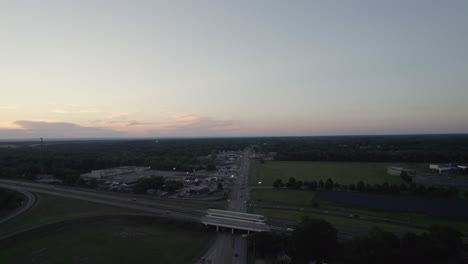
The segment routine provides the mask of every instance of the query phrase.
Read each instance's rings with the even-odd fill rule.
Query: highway
[[[237,233],[233,234],[226,232],[219,232],[215,241],[211,247],[199,263],[210,263],[214,264],[221,263],[245,264],[247,260],[247,239],[241,237],[241,235]],[[248,178],[250,163],[250,157],[251,149],[248,148],[243,152],[237,177],[235,181],[231,186],[230,192],[231,190],[230,201],[227,210],[239,212],[247,212],[247,205],[246,201],[248,201]]]
[[[118,194],[114,194],[106,192],[97,192],[90,190],[82,189],[80,190],[72,189],[58,185],[52,185],[29,182],[10,180],[0,179],[0,187],[2,185],[11,189],[20,190],[26,190],[41,193],[56,195],[72,198],[81,197],[94,198],[93,201],[106,200],[110,200],[127,203],[131,202],[132,204],[177,211],[187,212],[191,212],[196,214],[203,215],[205,210],[186,206],[176,205],[160,202],[150,201],[137,198],[139,196],[123,196]],[[133,198],[137,199],[135,202]]]
[[[17,182],[16,184],[10,183],[4,183],[4,180],[0,180],[0,187],[16,190],[21,190],[31,192],[40,193],[87,201],[103,204],[151,213],[167,218],[195,221],[199,222],[200,216],[204,214],[204,210],[200,209],[170,205],[162,205],[158,203],[154,203],[143,201],[134,201],[117,196],[92,193],[84,191],[78,191],[65,189],[64,191],[58,186],[47,186],[46,188],[38,187],[31,187],[27,185],[37,185],[34,183]]]

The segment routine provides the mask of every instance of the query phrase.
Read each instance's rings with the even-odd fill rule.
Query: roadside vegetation
[[[30,227],[35,226],[57,220],[76,217],[102,214],[106,214],[128,212],[135,212],[135,211],[123,208],[116,207],[94,203],[86,201],[78,200],[43,194],[36,194],[38,200],[34,206],[27,211],[13,219],[15,220],[8,221],[0,226],[0,234],[5,234],[11,232],[21,230]]]
[[[20,193],[11,190],[0,188],[0,217],[7,215],[12,211],[19,207],[23,203],[24,199]]]
[[[197,224],[146,217],[119,217],[111,219],[105,219],[59,225],[29,232],[0,242],[0,263],[46,263],[50,264],[57,263],[87,263],[91,264],[120,263],[191,263],[208,248],[210,241],[214,238],[214,233],[206,232],[202,224]]]
[[[431,226],[428,231],[417,234],[409,232],[399,237],[392,233],[378,228],[372,228],[368,234],[355,237],[343,243],[338,243],[338,232],[330,223],[324,220],[305,217],[295,227],[291,235],[281,235],[273,233],[257,233],[250,237],[249,249],[258,258],[267,259],[269,263],[310,263],[310,261],[338,263],[358,263],[362,264],[387,263],[461,263],[462,259],[463,243],[461,233],[449,227]]]

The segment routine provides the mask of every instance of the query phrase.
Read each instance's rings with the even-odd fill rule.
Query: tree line
[[[280,138],[272,139],[261,145],[257,145],[257,151],[262,152],[277,152],[275,159],[279,160],[294,161],[340,161],[363,162],[413,162],[456,163],[468,163],[468,135],[411,135],[405,136],[401,136],[347,136],[325,137],[302,137]]]
[[[427,186],[420,184],[409,183],[407,184],[389,184],[387,181],[382,184],[367,184],[363,181],[359,181],[355,184],[346,185],[335,182],[329,177],[326,181],[320,180],[304,181],[297,180],[293,177],[290,177],[286,183],[283,183],[282,179],[276,179],[272,185],[274,188],[305,189],[314,191],[317,190],[324,190],[331,191],[335,190],[344,191],[354,191],[363,193],[386,194],[407,194],[419,196],[444,197],[444,198],[459,197],[460,191],[457,187],[451,186],[447,187],[443,186]],[[468,192],[466,190],[462,195],[468,200]]]
[[[329,223],[324,220],[305,217],[294,228],[293,234],[263,233],[256,233],[249,239],[249,250],[255,255],[265,259],[273,260],[273,263],[309,263],[314,260],[318,262],[334,260],[338,263],[366,264],[385,263],[461,263],[463,247],[463,234],[449,227],[433,226],[421,234],[407,233],[400,237],[392,233],[384,231],[378,228],[373,228],[365,235],[355,237],[342,243],[338,242],[337,230]]]
[[[141,140],[59,141],[45,142],[42,148],[38,142],[7,143],[18,145],[14,148],[0,148],[0,177],[33,179],[40,174],[51,174],[60,179],[66,184],[78,185],[84,183],[80,181],[79,175],[94,170],[122,166],[149,166],[154,169],[163,170],[191,171],[195,169],[206,169],[207,165],[199,165],[196,157],[223,150],[241,150],[253,143],[252,139],[226,139],[187,139]]]

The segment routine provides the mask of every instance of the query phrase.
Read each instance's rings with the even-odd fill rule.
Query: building
[[[416,175],[414,170],[401,167],[398,167],[392,166],[387,168],[387,173],[391,175],[399,176],[404,172],[408,174],[406,175],[412,176]]]
[[[446,174],[456,172],[461,170],[462,168],[458,166],[455,164],[450,163],[448,164],[431,164],[430,163],[429,168],[433,173]]]

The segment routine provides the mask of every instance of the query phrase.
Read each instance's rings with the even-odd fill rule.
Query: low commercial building
[[[450,163],[448,164],[431,164],[430,163],[429,168],[432,172],[442,174],[446,174],[456,172],[461,170],[462,169],[455,164]]]
[[[402,167],[398,167],[392,166],[387,168],[387,173],[391,175],[399,176],[404,172],[411,176],[415,175],[415,171],[411,169],[409,169]]]

